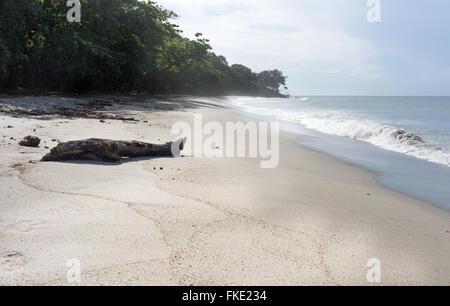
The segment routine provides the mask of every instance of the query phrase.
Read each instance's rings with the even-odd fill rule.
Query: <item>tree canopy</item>
[[[281,71],[275,70],[256,73],[247,67],[237,64],[230,67],[225,57],[214,53],[207,38],[206,40],[199,32],[194,40],[183,37],[181,32],[172,20],[178,16],[173,12],[165,9],[155,3],[136,0],[80,0],[82,9],[81,22],[68,23],[66,16],[68,9],[66,0],[0,0],[0,90],[17,90],[17,88],[70,92],[100,91],[107,92],[146,91],[151,93],[220,94],[234,94],[280,96],[280,87],[285,87],[286,78]]]

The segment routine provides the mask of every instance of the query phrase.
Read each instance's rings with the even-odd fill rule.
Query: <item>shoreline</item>
[[[408,193],[407,191],[397,190],[392,186],[389,185],[389,183],[383,183],[382,180],[383,175],[383,171],[371,168],[367,165],[359,164],[349,159],[345,159],[340,157],[321,149],[309,146],[301,141],[301,135],[293,132],[283,131],[286,133],[291,133],[297,136],[297,139],[295,140],[296,144],[306,149],[318,154],[322,154],[337,161],[345,164],[348,166],[357,168],[370,173],[373,177],[373,181],[380,187],[409,198],[422,202],[426,205],[430,205],[434,207],[442,210],[448,213],[450,210],[443,207],[438,204],[430,202],[427,199],[418,197]],[[420,160],[421,162],[425,162],[433,164],[432,162]],[[435,164],[441,167],[445,167],[440,164]],[[410,156],[406,156],[407,158],[411,158]]]
[[[183,158],[139,159],[114,165],[86,162],[27,164],[27,159],[36,159],[44,149],[30,150],[2,144],[0,150],[10,166],[1,170],[0,226],[5,231],[1,237],[0,284],[66,284],[67,258],[79,258],[82,264],[82,285],[95,284],[166,285],[371,285],[366,279],[368,259],[379,258],[382,264],[382,285],[450,284],[450,270],[446,264],[450,248],[450,213],[427,203],[387,189],[376,183],[375,173],[294,143],[298,135],[280,132],[280,167],[272,170],[262,170],[255,159],[229,159]],[[11,121],[24,134],[38,124],[44,127],[36,129],[45,142],[53,137],[63,141],[78,138],[104,137],[166,142],[170,138],[170,127],[172,122],[192,120],[191,112],[201,112],[208,121],[240,120],[241,116],[212,99],[192,98],[190,102],[152,101],[146,106],[131,104],[118,107],[113,112],[125,115],[140,114],[139,123],[108,121],[105,125],[94,119],[54,119],[43,121],[20,118],[9,118],[0,122]],[[18,162],[23,163],[14,170],[9,167]]]
[[[417,201],[422,202],[426,205],[429,205],[446,212],[450,212],[450,208],[445,208],[437,203],[433,203],[424,197],[419,197],[402,190],[396,189],[388,183],[383,183],[382,179],[383,175],[383,171],[379,170],[373,169],[366,165],[358,164],[350,160],[346,160],[325,151],[311,147],[302,143],[299,139],[298,145],[302,146],[307,149],[319,154],[323,154],[338,161],[350,166],[358,168],[368,172],[373,176],[374,183],[378,184],[380,187],[399,194],[413,199]],[[440,167],[444,167],[443,165],[437,164]],[[426,161],[425,162],[431,163],[433,162]]]
[[[429,190],[421,191],[424,181],[412,181],[406,184],[402,181],[407,174],[399,174],[394,171],[386,172],[386,168],[378,167],[371,164],[356,160],[349,157],[330,152],[332,146],[325,146],[318,144],[308,144],[302,141],[300,136],[297,142],[298,145],[309,149],[315,152],[320,153],[335,159],[340,162],[362,169],[369,172],[373,175],[375,182],[381,187],[422,202],[447,212],[450,211],[449,203],[446,199],[446,194],[442,194],[439,198],[432,198],[436,196],[432,194]],[[420,159],[400,153],[386,150],[382,148],[374,147],[370,144],[366,143],[357,143],[353,146],[363,145],[369,148],[368,152],[375,150],[396,156],[399,161],[410,160],[421,165],[426,169],[435,169],[431,173],[435,174],[434,179],[438,181],[442,178],[441,182],[446,182],[445,177],[448,177],[448,170],[446,166],[425,160]],[[332,135],[330,137],[340,137]],[[418,172],[414,174],[420,174]],[[324,136],[329,137],[329,135]]]
[[[445,191],[447,187],[445,183],[450,177],[450,169],[446,165],[391,150],[362,141],[325,133],[307,127],[299,123],[281,120],[281,129],[299,136],[297,144],[317,152],[323,153],[342,162],[353,165],[374,173],[377,183],[388,189],[428,203],[443,210],[450,211],[449,201],[450,193]],[[232,109],[255,120],[272,120],[279,121],[275,117],[247,111],[232,104]],[[420,177],[432,178],[432,180],[420,179]]]

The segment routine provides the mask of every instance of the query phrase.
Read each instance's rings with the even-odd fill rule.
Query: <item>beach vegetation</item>
[[[67,19],[69,7],[66,0],[1,0],[0,5],[0,91],[14,91],[20,88],[31,91],[88,92],[147,92],[151,94],[193,94],[220,95],[224,94],[249,95],[280,96],[279,89],[285,86],[286,77],[278,70],[270,70],[255,74],[251,69],[239,64],[229,65],[225,57],[214,53],[209,41],[199,32],[194,39],[186,38],[173,20],[177,17],[175,13],[162,7],[155,2],[134,0],[80,0],[81,14],[70,23]]]

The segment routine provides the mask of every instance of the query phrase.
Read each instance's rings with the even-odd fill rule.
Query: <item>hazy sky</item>
[[[417,0],[381,0],[381,23],[371,23],[367,22],[367,0],[178,0],[155,0],[164,7],[173,10],[181,16],[174,22],[179,24],[185,36],[192,38],[196,32],[201,32],[209,39],[216,53],[226,56],[230,64],[241,63],[256,71],[279,68],[289,77],[288,84],[291,94],[312,95],[450,95],[450,0],[421,1]]]

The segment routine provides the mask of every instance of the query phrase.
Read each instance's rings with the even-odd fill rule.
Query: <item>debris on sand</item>
[[[90,139],[66,142],[67,143],[61,143],[56,147],[52,149],[50,153],[45,156],[41,161],[87,160],[111,162],[117,162],[124,158],[132,158],[152,156],[156,156],[160,157],[167,156],[178,156],[179,152],[183,150],[186,140],[187,139],[183,138],[175,142],[170,142],[160,145],[134,141],[117,141],[105,139]]]
[[[117,120],[131,122],[140,122],[136,118],[124,117],[120,115],[108,114],[103,112],[106,106],[111,106],[113,103],[98,100],[94,100],[86,104],[82,104],[61,106],[51,106],[47,108],[32,109],[18,108],[0,108],[0,112],[11,116],[20,117],[28,116],[31,117],[56,116],[64,118],[80,118],[87,119],[110,120]],[[12,126],[8,126],[8,128],[13,128]]]
[[[27,147],[38,147],[40,143],[40,138],[33,136],[25,136],[23,140],[19,142],[19,145]]]

